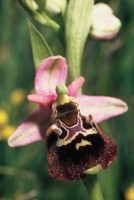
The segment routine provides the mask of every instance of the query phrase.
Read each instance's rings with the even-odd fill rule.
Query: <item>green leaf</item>
[[[28,23],[30,34],[32,48],[33,56],[36,69],[37,68],[40,62],[44,59],[48,57],[53,55],[53,54],[46,41],[39,31],[38,31],[30,21],[28,21]]]
[[[77,77],[80,76],[80,72],[81,62],[83,51],[86,40],[89,33],[90,28],[91,24],[92,13],[94,0],[70,0],[69,3],[67,10],[66,17],[66,25],[65,29],[66,39],[67,55],[67,60],[69,67],[70,78],[73,80]]]

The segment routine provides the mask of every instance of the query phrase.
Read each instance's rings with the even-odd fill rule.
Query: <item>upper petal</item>
[[[98,123],[103,121],[109,118],[117,116],[127,111],[128,109],[128,107],[126,103],[119,99],[111,97],[101,96],[93,96],[81,95],[77,95],[77,101],[79,104],[81,109],[81,113],[86,116],[90,114],[91,115],[93,116],[94,120]]]
[[[66,83],[67,73],[67,66],[65,58],[64,58],[60,56],[52,56],[42,61],[37,70],[35,78],[35,88],[37,93],[42,94],[55,93],[55,89],[57,84],[61,83],[65,84]]]
[[[81,76],[79,77],[71,83],[68,87],[68,95],[71,96],[76,97],[77,94],[79,89],[81,88],[85,80],[84,77]]]
[[[51,110],[49,107],[41,106],[40,106],[24,121],[19,125],[13,134],[9,137],[8,142],[9,146],[13,147],[17,146],[21,146],[29,144],[40,140],[44,138],[45,136],[45,132],[49,125],[50,125],[51,121]]]

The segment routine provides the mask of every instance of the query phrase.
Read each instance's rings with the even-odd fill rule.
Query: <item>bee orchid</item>
[[[84,79],[82,76],[73,81],[68,87],[66,87],[67,71],[68,69],[65,58],[58,56],[52,56],[42,61],[42,62],[39,66],[35,76],[35,86],[36,94],[27,95],[29,100],[40,105],[28,118],[19,125],[15,131],[9,138],[8,142],[11,147],[21,146],[29,144],[46,138],[48,167],[48,173],[53,177],[59,180],[75,180],[83,178],[86,173],[95,173],[102,169],[107,168],[113,160],[115,160],[117,152],[117,147],[112,140],[107,137],[100,129],[97,124],[107,119],[121,114],[127,111],[127,105],[123,101],[113,97],[97,96],[90,96],[77,93],[84,83]]]

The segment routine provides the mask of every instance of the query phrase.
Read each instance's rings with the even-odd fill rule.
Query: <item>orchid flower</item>
[[[107,119],[121,114],[127,111],[127,104],[117,98],[101,96],[91,96],[80,94],[78,94],[79,89],[81,88],[84,82],[84,78],[82,76],[73,81],[68,87],[65,86],[67,77],[67,71],[68,69],[65,58],[58,56],[52,56],[42,61],[42,62],[39,66],[35,76],[35,85],[36,94],[32,94],[28,95],[28,99],[33,102],[38,103],[39,107],[24,121],[19,125],[15,131],[9,138],[8,142],[11,147],[26,145],[46,138],[47,148],[48,172],[51,176],[59,180],[74,180],[83,178],[85,173],[95,173],[102,169],[107,168],[113,160],[115,160],[117,152],[117,147],[112,140],[107,137],[99,128],[97,124]]]
[[[98,40],[109,40],[114,38],[118,33],[121,27],[121,23],[120,19],[115,16],[111,7],[104,3],[98,3],[94,5],[92,20],[92,27],[90,33],[91,37]]]

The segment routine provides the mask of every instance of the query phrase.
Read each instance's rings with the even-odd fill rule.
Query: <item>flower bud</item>
[[[114,15],[112,9],[107,5],[103,3],[99,3],[94,6],[92,21],[90,34],[92,37],[93,38],[99,40],[109,40],[115,37],[119,31],[121,26],[121,21],[115,16]]]
[[[39,8],[38,4],[33,0],[25,0],[26,5],[27,5],[30,10],[35,11]]]
[[[48,13],[48,14],[52,16],[60,13],[64,14],[66,7],[67,1],[65,0],[47,0],[46,3],[46,10]]]
[[[92,15],[93,20],[94,20],[108,16],[113,14],[113,12],[112,8],[107,5],[108,4],[102,3],[98,3],[94,5],[93,12],[93,17]]]

